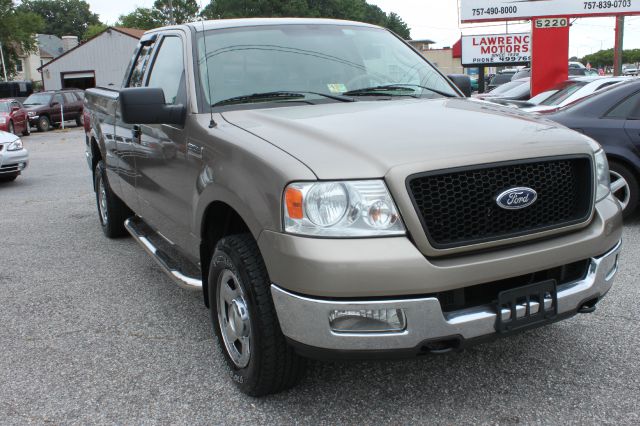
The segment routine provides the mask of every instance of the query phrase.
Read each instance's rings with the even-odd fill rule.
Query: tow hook
[[[586,302],[578,309],[578,313],[585,314],[591,313],[595,312],[596,308],[596,304],[598,303],[598,299],[597,298]]]

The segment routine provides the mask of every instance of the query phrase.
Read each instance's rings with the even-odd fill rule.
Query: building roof
[[[36,36],[39,50],[40,50],[42,56],[46,56],[54,58],[59,56],[64,53],[64,51],[62,39],[54,35],[46,34],[37,34]]]
[[[139,39],[143,36],[146,31],[146,30],[137,29],[133,28],[117,27],[113,27],[115,30],[128,35],[135,38]]]
[[[419,39],[417,40],[407,40],[408,43],[413,43],[430,44],[436,44],[436,42],[432,40],[428,39]]]
[[[139,39],[144,34],[144,30],[120,27],[107,27],[106,29],[99,33],[82,43],[72,48],[50,61],[38,68],[38,72],[45,68],[49,65],[65,56],[71,52],[83,47],[90,43],[91,41],[107,32],[114,31],[126,35],[135,39]]]

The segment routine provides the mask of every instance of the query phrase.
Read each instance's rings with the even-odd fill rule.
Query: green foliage
[[[208,19],[241,18],[246,17],[318,17],[344,19],[367,22],[389,28],[405,39],[410,39],[410,30],[406,23],[394,12],[387,14],[377,6],[368,4],[365,0],[245,0],[241,1],[235,0],[213,0],[202,10],[202,16]]]
[[[35,14],[18,10],[12,0],[0,0],[0,42],[2,46],[6,68],[6,73],[9,78],[15,74],[15,67],[21,52],[30,52],[37,49],[35,34],[42,31],[44,23],[41,17]],[[0,74],[3,79],[5,74]]]
[[[29,12],[41,16],[44,21],[43,33],[55,35],[59,37],[66,35],[73,35],[82,38],[90,25],[95,25],[100,23],[97,14],[91,12],[89,4],[83,0],[23,0],[21,5],[17,9],[22,12]]]
[[[581,61],[584,64],[590,63],[594,67],[609,66],[613,66],[614,62],[614,49],[609,49],[607,50],[603,50],[583,57]],[[640,62],[640,49],[623,50],[622,62],[625,64]]]
[[[95,24],[89,25],[87,29],[82,38],[83,42],[101,33],[107,29],[108,27],[107,25],[100,23],[99,24]]]
[[[196,0],[172,0],[173,10],[169,6],[169,0],[156,0],[152,8],[144,8],[138,7],[132,12],[128,14],[120,16],[117,26],[142,29],[146,30],[176,23],[177,24],[194,21],[198,17],[199,7]]]

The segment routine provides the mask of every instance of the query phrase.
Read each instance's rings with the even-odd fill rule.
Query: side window
[[[640,119],[640,92],[627,98],[614,107],[606,116],[606,118],[615,119]]]
[[[59,103],[57,104],[63,105],[64,103],[63,98],[61,94],[56,94],[53,98],[52,102],[55,103]]]
[[[21,106],[19,102],[15,101],[13,101],[11,105],[13,109],[13,107],[16,107],[21,108]]]
[[[162,88],[165,96],[165,100],[167,104],[177,104],[186,102],[186,89],[182,42],[180,38],[175,36],[168,36],[163,38],[162,42],[153,64],[147,86],[150,87]]]
[[[153,43],[146,45],[142,46],[139,51],[135,62],[133,66],[130,78],[127,87],[141,87],[143,84],[142,78],[147,67],[151,52],[153,47]]]
[[[65,92],[64,95],[65,101],[66,103],[70,103],[77,102],[77,98],[74,96],[72,92]]]

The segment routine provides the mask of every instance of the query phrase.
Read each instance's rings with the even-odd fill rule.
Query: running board
[[[176,284],[182,288],[190,290],[202,290],[202,282],[199,268],[185,257],[169,242],[155,231],[140,218],[136,216],[126,220],[125,225],[126,229],[132,236],[158,264],[161,268]]]

